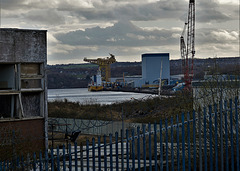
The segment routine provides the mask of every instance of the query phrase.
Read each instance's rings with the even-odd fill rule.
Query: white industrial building
[[[147,54],[142,54],[142,78],[139,80],[134,81],[134,87],[151,87],[157,86],[159,85],[160,73],[161,71],[161,79],[164,84],[169,84],[170,82],[170,68],[169,53],[145,53]],[[161,69],[162,67],[162,71]]]

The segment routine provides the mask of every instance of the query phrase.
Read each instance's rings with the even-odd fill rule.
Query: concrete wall
[[[37,152],[41,149],[45,148],[44,136],[45,138],[44,131],[44,119],[42,118],[37,118],[39,119],[35,119],[13,120],[4,120],[6,121],[0,123],[0,142],[1,146],[0,151],[0,158],[3,159],[11,159],[12,156],[13,158],[14,153],[16,153],[24,155],[30,151],[33,152]]]
[[[1,28],[0,31],[0,97],[0,127],[4,127],[9,124],[12,125],[9,129],[19,128],[21,130],[23,138],[28,138],[35,137],[40,133],[42,138],[37,143],[43,144],[47,147],[48,143],[47,139],[48,137],[47,92],[47,78],[45,73],[47,64],[47,47],[46,30],[34,30]],[[4,106],[8,106],[8,108],[4,108]]]
[[[5,62],[3,63],[10,62],[10,63],[17,62],[46,62],[47,58],[46,48],[47,44],[46,35],[46,31],[33,30],[13,29],[6,29],[2,28],[1,30],[0,28],[0,62]]]

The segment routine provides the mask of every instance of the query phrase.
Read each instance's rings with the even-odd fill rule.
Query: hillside
[[[63,64],[61,65],[48,65],[47,69],[48,79],[48,88],[52,89],[61,88],[79,88],[86,87],[90,81],[90,77],[96,74],[99,66],[92,64]],[[206,70],[209,74],[217,72],[221,74],[240,74],[240,57],[233,57],[231,58],[218,58],[196,59],[194,61],[194,79],[202,79]],[[142,73],[141,66],[141,62],[117,62],[111,65],[111,77],[122,77],[123,72],[125,76],[141,75]],[[170,71],[171,75],[181,74],[181,65],[182,63],[180,59],[178,60],[170,60]]]

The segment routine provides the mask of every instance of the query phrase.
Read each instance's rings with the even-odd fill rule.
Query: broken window
[[[27,93],[22,93],[22,99],[23,105],[24,117],[29,117],[40,116],[41,110],[41,103],[40,96],[41,98],[41,93],[36,92],[32,93],[26,92]]]
[[[44,86],[43,68],[42,70],[43,64],[39,63],[22,63],[18,64],[0,64],[0,119],[9,118],[19,118],[23,117],[27,118],[32,117],[44,116],[42,107],[44,102]]]
[[[21,76],[27,75],[25,76],[32,76],[30,75],[34,76],[34,75],[36,76],[41,75],[41,64],[35,63],[23,63],[25,64],[21,64]]]
[[[12,117],[18,118],[19,116],[16,109],[17,109],[17,105],[18,105],[17,100],[17,98],[18,100],[17,95],[0,95],[0,117],[1,119],[6,118],[14,118]]]
[[[36,63],[28,63],[24,64],[21,64],[21,88],[24,89],[42,89],[42,77],[43,79],[41,72],[41,64]]]
[[[15,85],[16,78],[15,75],[15,67],[17,67],[13,64],[0,64],[0,90],[8,90],[15,89],[16,86]]]

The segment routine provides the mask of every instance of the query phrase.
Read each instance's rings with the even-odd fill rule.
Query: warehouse
[[[134,86],[137,87],[157,87],[159,84],[160,74],[161,72],[161,79],[163,84],[169,84],[170,82],[170,70],[169,53],[145,53],[147,54],[142,54],[142,77],[141,79],[134,82]]]

